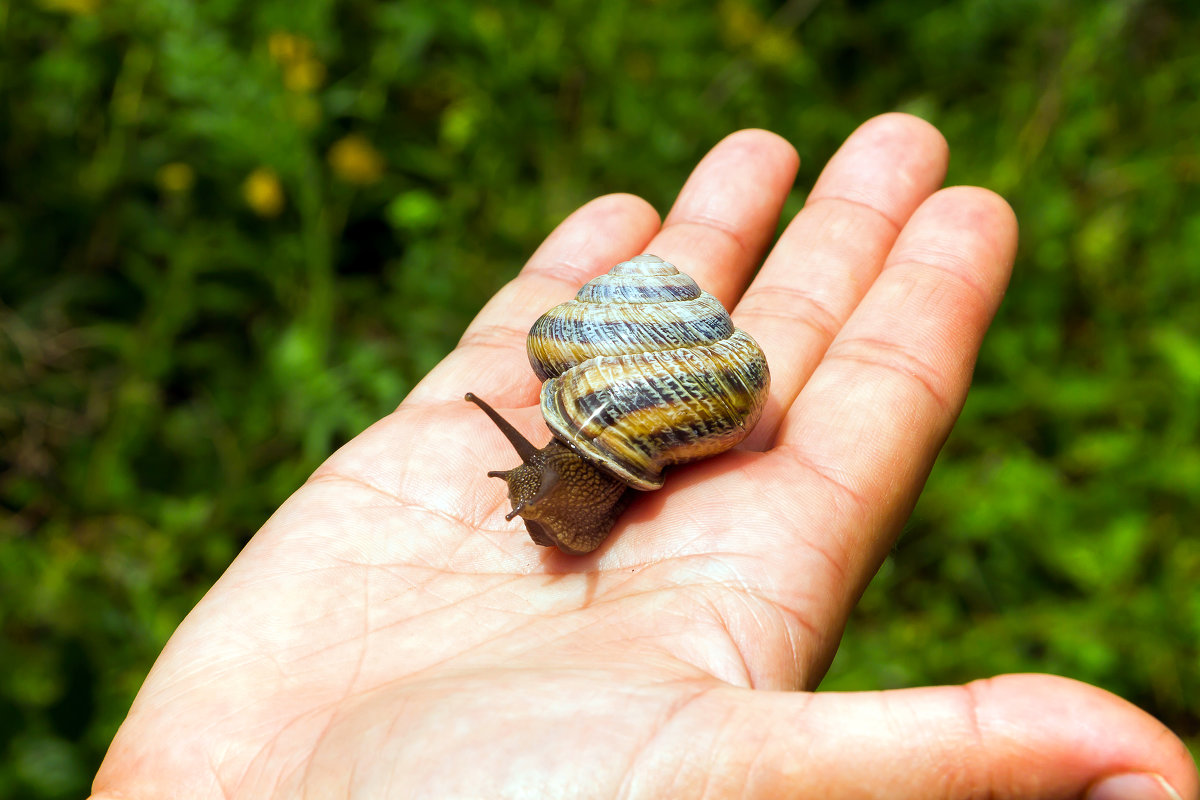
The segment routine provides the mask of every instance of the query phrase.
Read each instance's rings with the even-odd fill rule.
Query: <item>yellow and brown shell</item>
[[[748,333],[734,328],[728,313],[713,296],[700,290],[695,281],[661,258],[646,253],[626,261],[584,285],[574,300],[558,305],[539,318],[530,331],[526,346],[533,369],[543,381],[540,403],[547,424],[555,436],[584,457],[638,490],[662,487],[664,467],[709,457],[734,447],[747,436],[760,417],[769,391],[769,372],[763,351]]]

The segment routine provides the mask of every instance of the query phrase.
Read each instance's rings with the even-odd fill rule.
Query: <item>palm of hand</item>
[[[972,685],[858,696],[758,690],[814,689],[831,657],[847,615],[905,517],[964,396],[975,351],[1003,287],[1016,233],[1005,206],[979,189],[933,193],[944,169],[945,147],[933,131],[909,118],[889,115],[863,126],[836,157],[733,314],[763,344],[773,369],[772,401],[748,448],[678,471],[660,492],[640,496],[598,553],[579,559],[536,547],[504,517],[504,486],[484,475],[517,459],[483,414],[460,399],[469,389],[494,402],[536,443],[545,440],[522,344],[527,323],[590,276],[643,249],[673,260],[732,308],[769,237],[796,165],[789,147],[761,131],[735,135],[718,146],[698,168],[660,232],[652,212],[632,197],[602,197],[565,222],[472,326],[461,346],[390,416],[336,453],[269,521],[174,636],[144,686],[97,779],[96,791],[122,797],[250,797],[763,796],[967,796],[973,791],[1071,797],[1106,773],[1158,771],[1184,793],[1196,788],[1183,748],[1150,718],[1095,689],[1044,677],[1010,677]],[[1051,724],[1025,724],[1050,705],[1080,710],[1132,733],[1117,742]]]

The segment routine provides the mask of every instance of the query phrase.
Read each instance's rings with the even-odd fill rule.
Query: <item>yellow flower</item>
[[[188,192],[193,186],[195,179],[195,173],[191,166],[182,162],[172,162],[162,166],[157,170],[156,179],[159,186],[163,191],[173,194],[180,194]]]
[[[84,16],[93,14],[100,8],[101,0],[40,0],[39,4],[45,9],[51,11],[59,11],[70,14]]]
[[[764,30],[762,35],[752,44],[752,51],[760,62],[774,66],[783,67],[795,61],[799,49],[795,40],[788,33],[769,28]]]
[[[323,84],[326,76],[326,67],[314,54],[314,43],[304,36],[284,31],[275,31],[268,36],[267,47],[270,57],[282,68],[285,87],[296,92],[309,92]]]
[[[304,37],[284,31],[277,31],[270,34],[268,38],[268,51],[272,59],[278,63],[285,64],[310,58],[312,50],[312,42]]]
[[[358,134],[349,134],[333,144],[327,155],[330,166],[337,177],[348,183],[359,185],[367,185],[377,182],[382,176],[385,165],[383,157],[365,136]]]
[[[756,10],[743,0],[723,0],[718,5],[717,11],[720,17],[720,30],[723,37],[729,42],[736,45],[742,45],[751,43],[757,39],[763,27],[763,21]]]
[[[290,91],[303,92],[311,91],[317,88],[324,82],[326,71],[324,66],[321,62],[314,59],[304,59],[289,63],[284,66],[284,84]]]
[[[262,217],[271,218],[278,216],[282,211],[284,204],[283,188],[278,177],[274,171],[265,167],[260,167],[249,173],[242,186],[242,192],[246,203],[255,213]]]

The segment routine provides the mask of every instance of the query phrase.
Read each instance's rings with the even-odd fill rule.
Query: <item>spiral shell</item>
[[[589,460],[637,489],[656,489],[663,485],[663,471],[666,466],[699,460],[731,448],[745,438],[761,416],[769,388],[769,372],[763,352],[749,334],[734,328],[727,312],[713,296],[701,291],[695,281],[658,256],[644,254],[622,263],[584,285],[573,300],[552,308],[533,325],[526,344],[531,363],[543,383],[540,401],[545,420],[554,435]]]

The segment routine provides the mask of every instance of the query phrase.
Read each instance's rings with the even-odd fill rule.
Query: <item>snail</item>
[[[632,497],[631,490],[653,490],[662,487],[664,468],[713,456],[734,447],[748,435],[761,416],[769,388],[769,370],[762,350],[748,333],[734,328],[729,315],[714,296],[702,291],[693,279],[656,255],[640,254],[583,285],[574,300],[555,306],[533,324],[526,347],[533,370],[542,381],[540,407],[553,437],[544,448],[536,448],[481,398],[465,395],[493,420],[524,462],[513,469],[486,473],[506,480],[512,508],[506,520],[520,514],[534,543],[581,555],[599,547]]]

